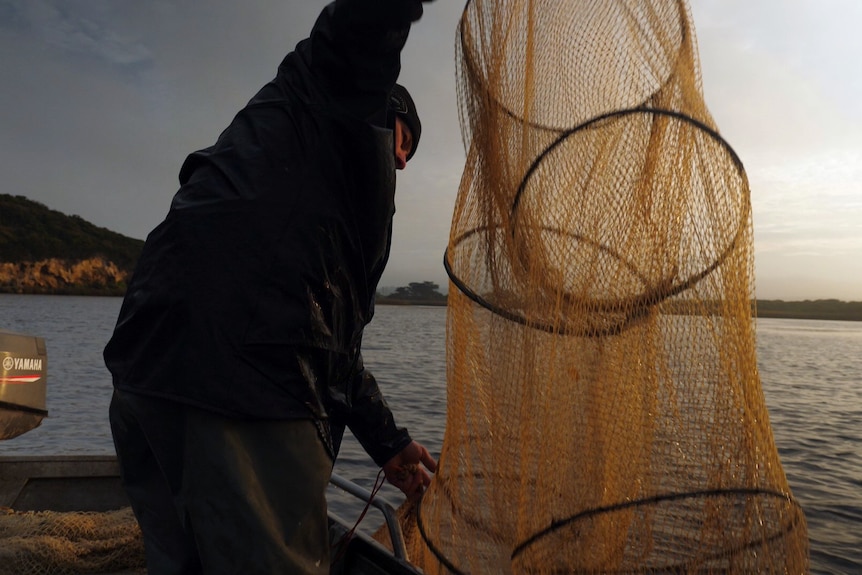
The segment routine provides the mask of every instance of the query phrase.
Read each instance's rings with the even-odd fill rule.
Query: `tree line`
[[[832,320],[862,321],[862,302],[853,301],[849,302],[833,299],[820,299],[816,300],[793,301],[773,300],[759,300],[755,302],[757,317],[768,318],[809,319]]]
[[[403,304],[438,305],[445,305],[447,296],[439,292],[439,285],[431,281],[424,281],[422,282],[412,282],[407,285],[396,288],[393,292],[387,295],[383,295],[378,292],[376,297],[377,303]]]

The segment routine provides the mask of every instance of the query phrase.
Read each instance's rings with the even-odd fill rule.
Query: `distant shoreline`
[[[758,309],[756,316],[759,319],[786,319],[809,320],[832,321],[862,321],[862,317],[855,317],[849,316],[809,313],[777,312],[779,311],[762,311]]]
[[[827,299],[822,300],[787,301],[779,300],[755,300],[756,318],[840,321],[862,321],[862,302]],[[23,295],[68,295],[110,297],[122,297],[123,293],[82,287],[70,287],[62,291],[42,290],[6,289],[0,285],[0,293]],[[439,299],[395,299],[384,296],[377,296],[376,305],[407,306],[423,306],[444,307],[448,304],[445,295]]]
[[[375,301],[376,305],[410,306],[428,306],[443,307],[447,306],[447,300],[445,296],[441,299],[429,300],[416,300],[392,299],[385,297],[378,297]]]
[[[779,300],[755,300],[756,318],[843,321],[862,321],[862,302],[846,302],[838,300],[828,299],[822,300],[787,301]],[[403,305],[436,306],[441,307],[447,305],[446,299],[438,300],[415,300],[393,299],[385,297],[378,297],[376,305]]]
[[[845,321],[862,321],[862,302],[847,302],[831,299],[795,301],[771,300],[755,300],[757,318],[800,319]]]

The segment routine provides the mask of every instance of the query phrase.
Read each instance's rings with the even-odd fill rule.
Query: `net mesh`
[[[457,55],[460,116],[467,158],[456,204],[445,262],[450,279],[447,337],[448,412],[439,469],[418,510],[418,529],[408,528],[413,561],[429,573],[718,572],[804,572],[809,568],[805,516],[792,496],[776,450],[758,374],[752,313],[753,283],[752,222],[748,183],[740,159],[720,136],[703,100],[696,45],[687,4],[674,0],[472,0],[466,6],[458,30]]]
[[[87,573],[144,573],[144,546],[139,528],[131,509],[127,507],[119,510],[103,512],[67,512],[37,511],[23,512],[0,508],[0,575],[61,575]]]

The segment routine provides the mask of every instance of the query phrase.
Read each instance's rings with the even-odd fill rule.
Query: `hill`
[[[22,196],[0,194],[0,292],[19,293],[110,295],[121,295],[143,247],[143,242],[94,225],[75,215],[69,216]]]

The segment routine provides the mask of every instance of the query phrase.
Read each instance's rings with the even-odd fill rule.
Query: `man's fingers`
[[[432,472],[436,472],[437,467],[437,463],[426,449],[423,448],[422,454],[420,455],[420,459],[422,463],[426,468]]]
[[[416,473],[412,478],[410,489],[412,493],[421,493],[423,489],[424,482],[423,480],[422,473]]]
[[[431,473],[436,472],[438,466],[436,461],[424,446],[413,441],[411,445],[387,463],[384,467],[388,481],[409,497],[421,495],[425,488],[431,484]]]
[[[411,498],[417,497],[424,492],[425,488],[429,486],[431,482],[431,477],[424,469],[416,468],[410,473],[396,475],[389,481],[407,496]]]
[[[423,469],[420,469],[414,476],[414,480],[418,485],[422,487],[426,487],[430,485],[431,479],[430,475]]]

